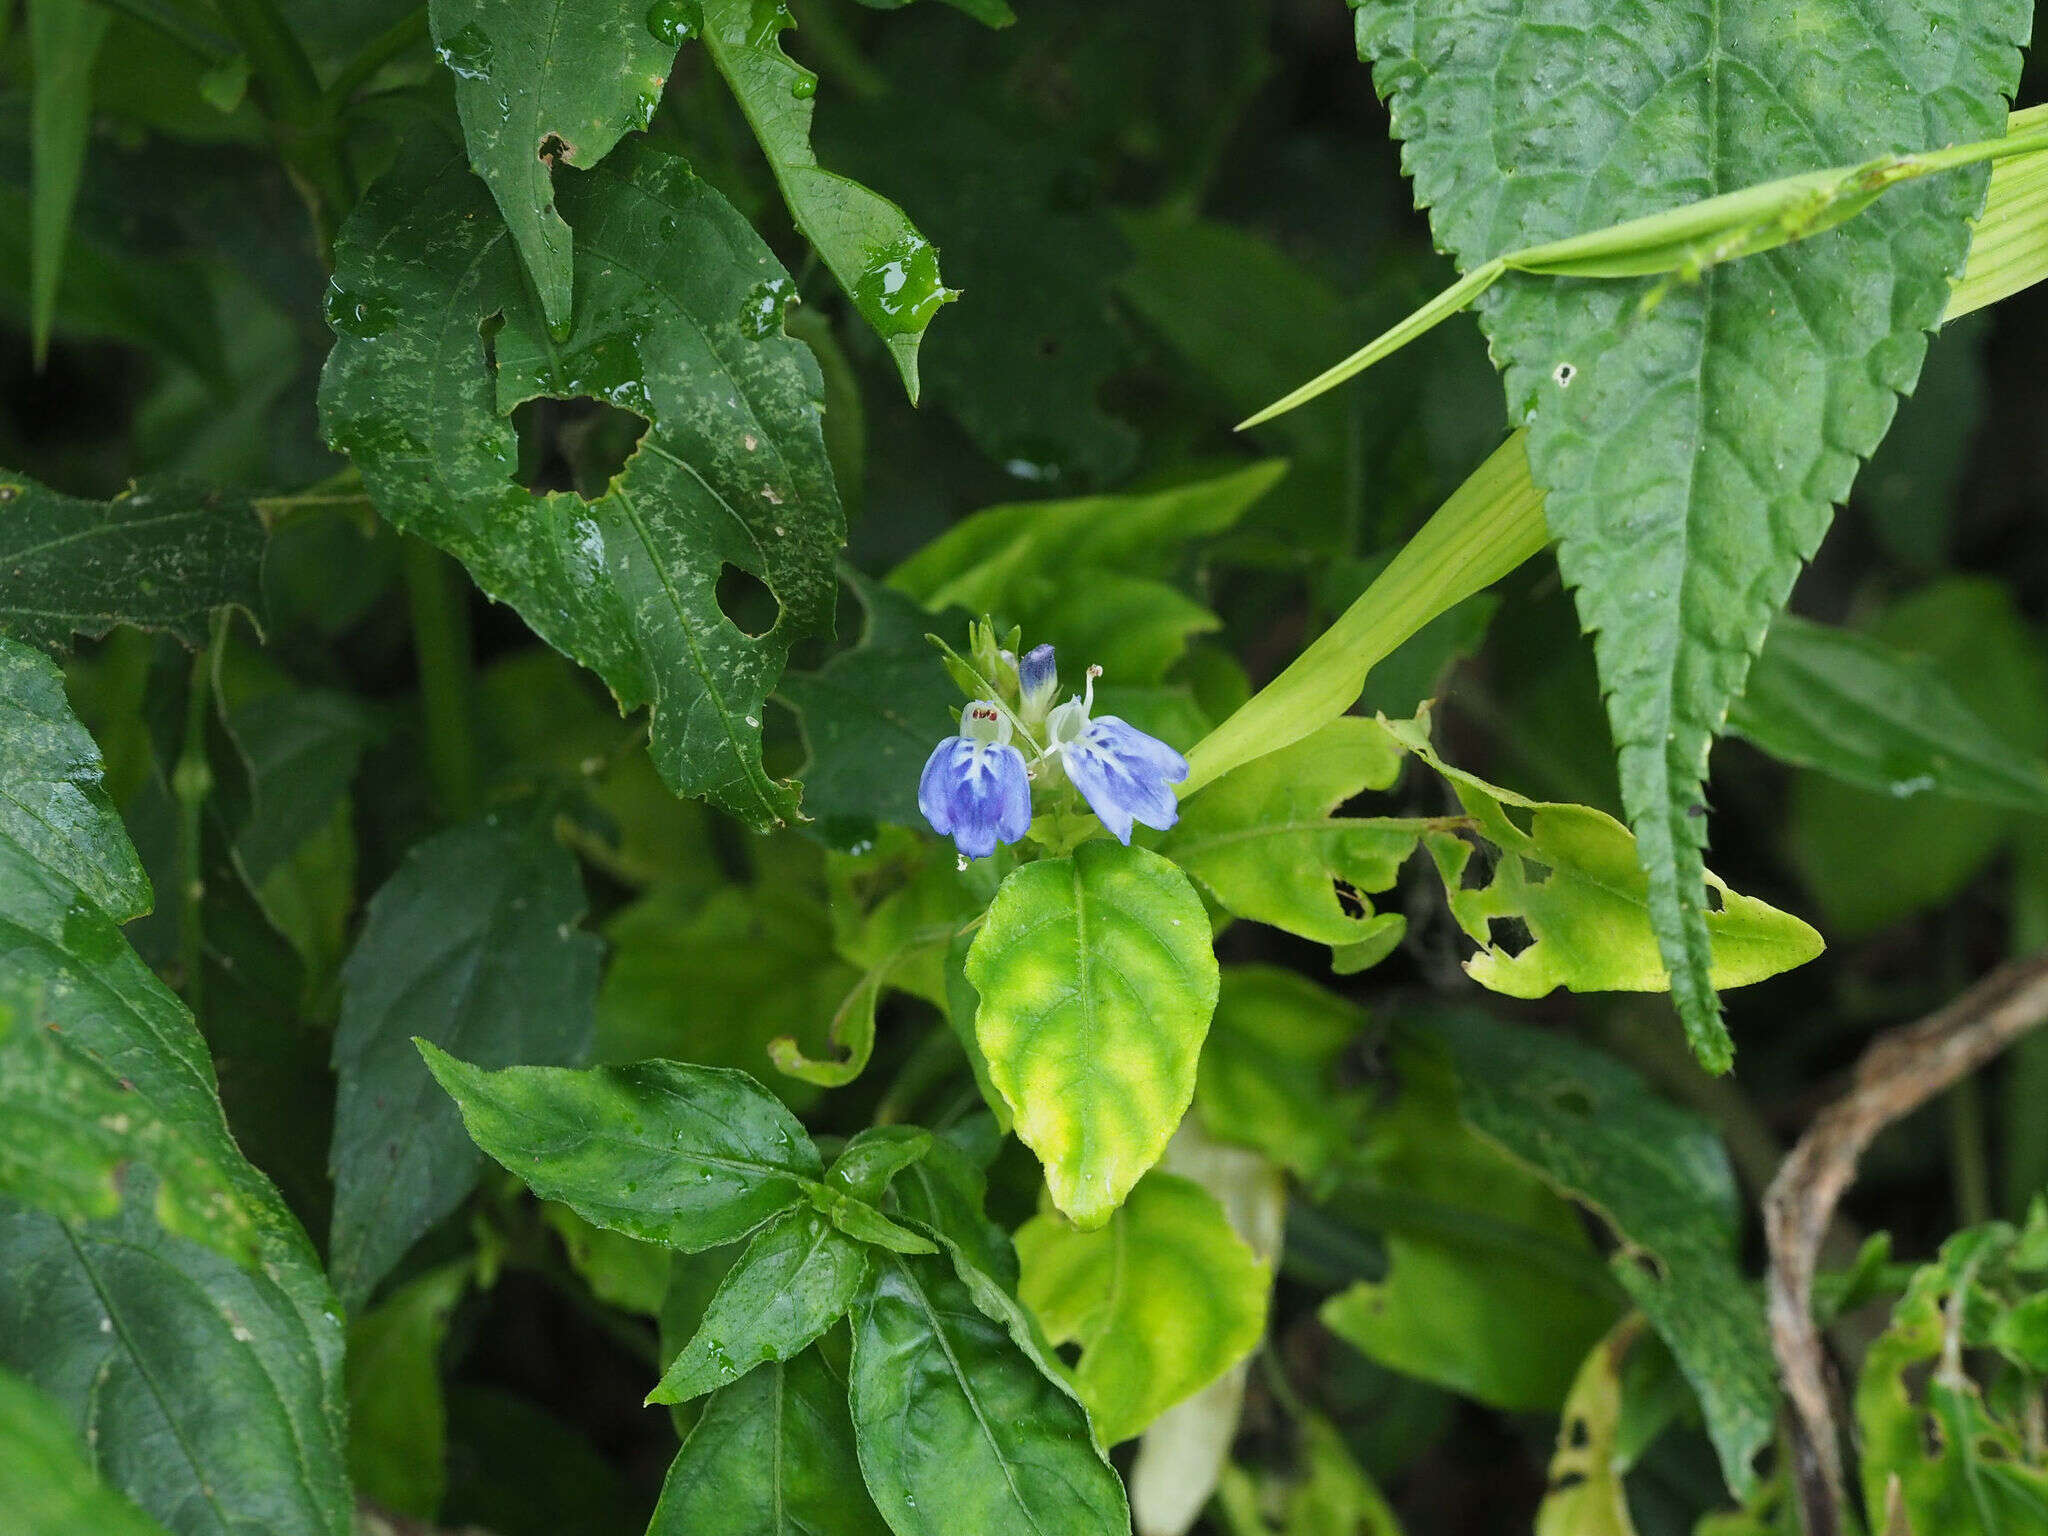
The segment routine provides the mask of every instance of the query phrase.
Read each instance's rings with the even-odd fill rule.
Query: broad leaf
[[[866,610],[866,628],[859,645],[834,657],[814,673],[785,672],[777,691],[799,714],[809,755],[802,773],[804,812],[818,822],[821,835],[833,846],[844,847],[875,839],[877,825],[921,826],[916,797],[918,777],[935,743],[956,731],[961,700],[935,650],[925,638],[927,632],[957,633],[966,620],[931,615],[900,593],[851,573],[845,578]]]
[[[881,1202],[898,1174],[928,1156],[939,1143],[931,1132],[912,1126],[896,1124],[875,1125],[855,1135],[827,1169],[826,1183],[870,1204]]]
[[[1530,1172],[1461,1123],[1457,1083],[1436,1055],[1407,1045],[1392,1057],[1399,1092],[1377,1094],[1353,1158],[1331,1175],[1330,1213],[1380,1234],[1387,1254],[1384,1274],[1358,1281],[1321,1304],[1318,1318],[1336,1335],[1391,1369],[1506,1410],[1551,1412],[1562,1402],[1583,1356],[1615,1319],[1619,1297],[1604,1275],[1579,1213]],[[1541,1330],[1528,1326],[1533,1315],[1546,1319]]]
[[[340,1318],[302,1235],[280,1231],[266,1247],[266,1266],[246,1271],[212,1250],[163,1231],[148,1213],[147,1174],[136,1170],[120,1215],[78,1227],[0,1201],[0,1364],[30,1379],[60,1404],[63,1422],[85,1441],[101,1479],[125,1492],[177,1536],[257,1529],[283,1536],[348,1536],[353,1509],[343,1459]]]
[[[444,1089],[457,1101],[472,1139],[544,1199],[562,1201],[590,1222],[689,1253],[739,1239],[783,1211],[807,1203],[806,1189],[823,1173],[823,1164],[803,1128],[779,1102],[743,1073],[660,1061],[585,1070],[533,1067],[483,1071],[422,1042],[419,1049]]]
[[[403,1284],[376,1307],[350,1322],[347,1364],[350,1433],[348,1457],[351,1479],[360,1494],[384,1509],[430,1521],[438,1514],[446,1486],[446,1413],[441,1378],[440,1354],[451,1314],[471,1283],[472,1263],[466,1259],[438,1267]]]
[[[605,157],[627,131],[649,125],[683,34],[671,24],[658,26],[650,14],[606,0],[432,0],[429,12],[436,50],[452,76],[470,163],[488,186],[537,290],[548,325],[566,327],[571,320],[573,235],[557,208],[553,176],[558,164],[587,170]]]
[[[107,503],[65,496],[14,472],[0,471],[0,565],[9,576],[0,598],[0,633],[50,651],[66,650],[75,635],[104,636],[117,624],[170,632],[190,647],[206,643],[210,612],[226,604],[239,607],[260,621],[265,611],[260,579],[266,534],[247,501],[174,483],[137,485]]]
[[[819,167],[809,139],[817,77],[784,54],[778,33],[795,22],[786,9],[745,0],[702,0],[702,42],[737,99],[769,163],[798,230],[813,247],[866,322],[887,344],[913,405],[919,397],[918,348],[923,331],[942,305],[957,295],[940,281],[937,252],[894,203],[847,177]],[[794,285],[763,294],[757,324],[775,327]]]
[[[1004,882],[967,956],[966,975],[980,998],[974,1027],[993,1084],[1013,1112],[1016,1134],[1040,1157],[1056,1205],[1085,1229],[1100,1226],[1164,1148],[1192,1098],[1198,1056],[1220,985],[1207,916],[1185,876],[1164,859],[1143,849],[1095,839],[1068,856],[1024,865]]]
[[[1531,801],[1444,763],[1429,744],[1427,715],[1408,722],[1380,722],[1389,734],[1447,780],[1474,824],[1469,829],[1495,849],[1499,857],[1490,880],[1478,886],[1465,879],[1474,844],[1450,830],[1430,830],[1423,835],[1442,878],[1452,914],[1481,949],[1465,966],[1480,984],[1511,996],[1540,997],[1561,985],[1574,990],[1661,990],[1670,983],[1656,942],[1650,883],[1637,860],[1638,849],[1626,828],[1603,812],[1582,806]],[[1820,935],[1800,919],[1730,889],[1708,872],[1706,879],[1720,905],[1701,919],[1712,946],[1708,975],[1718,988],[1752,983],[1805,963],[1823,950]],[[1534,941],[1512,954],[1495,941],[1493,922],[1518,918]],[[1695,1041],[1695,1049],[1711,1069],[1726,1070],[1733,1050]]]
[[[163,1536],[163,1529],[128,1500],[100,1483],[84,1453],[81,1442],[66,1429],[57,1404],[26,1381],[0,1369],[0,1505],[11,1528],[27,1536]]]
[[[1027,1352],[1022,1314],[999,1323],[983,1313],[982,1299],[944,1258],[910,1259],[878,1256],[871,1287],[855,1309],[850,1403],[861,1468],[871,1494],[899,1536],[948,1536],[967,1530],[982,1536],[1124,1536],[1130,1525],[1123,1488],[1095,1443],[1082,1405]]]
[[[1778,1394],[1760,1296],[1736,1266],[1737,1199],[1725,1152],[1709,1126],[1655,1097],[1633,1072],[1606,1056],[1558,1036],[1507,1027],[1473,1014],[1433,1018],[1429,1033],[1449,1048],[1459,1080],[1461,1113],[1472,1128],[1562,1193],[1588,1207],[1612,1228],[1620,1244],[1609,1264],[1617,1279],[1665,1341],[1699,1399],[1725,1478],[1740,1499],[1756,1482],[1752,1459],[1773,1433]]]
[[[1334,818],[1334,809],[1366,790],[1389,790],[1400,773],[1401,751],[1371,720],[1337,719],[1299,742],[1238,768],[1191,799],[1160,851],[1205,885],[1227,911],[1333,947],[1367,943],[1392,947],[1406,927],[1398,913],[1375,914],[1364,896],[1389,890],[1427,825],[1417,820]]]
[[[32,213],[30,307],[31,344],[38,372],[45,365],[74,204],[79,190],[91,123],[93,68],[113,15],[100,6],[79,6],[64,0],[27,0],[27,32],[32,71]]]
[[[1805,621],[1788,614],[1779,617],[1730,716],[1729,728],[1781,761],[1818,769],[1846,783],[1901,799],[1931,793],[2039,814],[2048,813],[2048,766],[2016,750],[1966,705],[1929,660],[1859,634]]]
[[[791,1360],[846,1314],[868,1279],[868,1251],[816,1212],[805,1210],[787,1213],[759,1232],[719,1286],[695,1335],[671,1363],[647,1402],[677,1404],[726,1386],[760,1365]]]
[[[1239,965],[1223,969],[1217,1009],[1198,1061],[1195,1107],[1208,1133],[1221,1140],[1255,1148],[1311,1183],[1352,1143],[1365,1105],[1365,1094],[1337,1086],[1337,1058],[1365,1030],[1368,1016],[1354,1003],[1292,971],[1268,965]]]
[[[562,189],[563,207],[585,230],[573,328],[557,342],[530,297],[517,261],[458,148],[423,128],[345,226],[328,312],[340,335],[322,378],[322,417],[330,443],[349,454],[385,515],[460,557],[486,593],[512,604],[542,638],[603,676],[623,710],[652,703],[651,756],[672,789],[713,800],[759,830],[796,816],[795,790],[768,777],[760,758],[764,705],[794,638],[831,631],[841,516],[819,428],[820,373],[806,348],[779,334],[751,335],[745,317],[753,289],[786,276],[738,214],[676,157],[637,143]],[[566,491],[534,496],[515,481],[514,406],[534,398],[597,396],[652,421],[624,471],[592,501]],[[763,581],[780,609],[772,628],[751,636],[720,608],[716,591],[727,566]]]
[[[1077,1343],[1081,1350],[1073,1379],[1104,1445],[1114,1445],[1143,1431],[1163,1412],[1207,1385],[1249,1353],[1263,1333],[1271,1271],[1233,1231],[1216,1197],[1186,1179],[1155,1170],[1140,1181],[1103,1229],[1083,1233],[1053,1213],[1036,1216],[1016,1233],[1022,1273],[1017,1295],[1035,1314],[1053,1345]]]
[[[1653,277],[1594,282],[1510,274],[1481,304],[1482,323],[1505,370],[1510,418],[1531,422],[1527,453],[1564,574],[1595,643],[1654,930],[1688,1034],[1704,1062],[1724,1068],[1731,1052],[1715,996],[1702,856],[1707,826],[1699,809],[1709,747],[1795,577],[1916,374],[1969,246],[1968,218],[1982,205],[1986,173],[1973,169],[1898,190],[1830,234],[1706,269],[1690,283]],[[1437,238],[1468,271],[1500,253],[1791,174],[2000,134],[2032,8],[2019,0],[1923,8],[1823,0],[1799,29],[1771,5],[1692,0],[1660,10],[1657,50],[1642,50],[1562,0],[1504,11],[1484,0],[1360,5],[1357,30]]]
[[[816,1348],[788,1362],[762,1365],[711,1397],[672,1465],[648,1530],[648,1536],[884,1536],[889,1530],[863,1489],[844,1385]]]
[[[976,1270],[1013,1292],[1018,1279],[1018,1264],[1009,1233],[984,1213],[987,1181],[983,1169],[951,1140],[936,1137],[922,1157],[902,1170],[890,1186],[889,1204],[893,1213],[934,1233]]]
[[[542,1206],[542,1216],[558,1235],[571,1267],[582,1278],[596,1298],[610,1306],[658,1318],[671,1285],[674,1259],[670,1250],[589,1223],[564,1204],[549,1203]]]
[[[336,1181],[329,1268],[345,1301],[360,1304],[421,1235],[455,1208],[473,1186],[482,1163],[454,1105],[435,1086],[413,1043],[424,1038],[484,1067],[573,1064],[585,1057],[592,1039],[600,944],[577,927],[586,905],[575,860],[555,842],[546,823],[493,816],[437,835],[412,848],[398,871],[370,903],[368,919],[343,972],[343,1005],[332,1053],[338,1084],[330,1165]]]

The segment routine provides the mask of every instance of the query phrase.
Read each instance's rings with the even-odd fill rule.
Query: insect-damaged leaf
[[[389,518],[458,555],[487,594],[511,603],[546,641],[600,673],[624,709],[652,703],[651,756],[672,789],[707,798],[760,829],[795,816],[795,789],[768,777],[760,759],[763,706],[795,637],[831,632],[842,519],[820,432],[821,375],[806,348],[779,334],[751,335],[747,320],[758,289],[788,277],[733,208],[674,156],[639,142],[562,187],[563,205],[584,231],[573,326],[559,343],[550,334],[481,184],[468,174],[460,149],[428,127],[412,140],[345,227],[327,313],[340,335],[321,384],[328,440],[351,455],[377,505]],[[514,406],[531,399],[588,397],[640,414],[652,423],[624,470],[592,501],[566,491],[535,496],[515,482]],[[727,566],[764,581],[779,610],[766,632],[750,635],[721,609],[717,590]]]

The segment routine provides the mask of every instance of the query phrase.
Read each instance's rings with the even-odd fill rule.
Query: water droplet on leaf
[[[677,46],[698,36],[702,28],[701,8],[696,0],[657,0],[647,14],[646,23],[653,36],[663,43]]]
[[[442,62],[461,79],[476,81],[489,79],[493,60],[493,48],[489,39],[474,23],[465,26],[437,46],[435,52]]]
[[[941,284],[936,249],[923,237],[911,233],[875,254],[855,283],[855,302],[877,331],[885,337],[920,332],[936,310],[955,295]]]
[[[765,338],[781,328],[786,310],[795,293],[793,280],[785,276],[769,279],[756,285],[749,291],[740,315],[739,324],[743,333],[753,339]]]

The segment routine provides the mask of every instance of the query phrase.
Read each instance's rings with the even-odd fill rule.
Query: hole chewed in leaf
[[[1531,947],[1536,941],[1526,921],[1516,915],[1490,916],[1487,921],[1489,947],[1504,956],[1513,958]]]
[[[570,144],[558,134],[550,133],[541,140],[537,150],[538,157],[551,168],[559,164],[575,164],[575,146]]]
[[[754,574],[728,562],[722,567],[716,588],[716,600],[721,611],[736,627],[749,636],[758,637],[771,632],[780,618],[781,608],[770,589]]]
[[[588,396],[569,399],[546,397],[521,402],[510,415],[520,442],[514,480],[533,492],[573,491],[586,500],[596,501],[606,495],[649,429],[647,418]]]
[[[1361,919],[1369,914],[1370,908],[1357,887],[1349,881],[1337,876],[1332,881],[1333,891],[1340,909],[1348,918]]]

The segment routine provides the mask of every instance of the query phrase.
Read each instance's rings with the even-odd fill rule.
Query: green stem
[[[349,104],[355,94],[391,61],[430,38],[427,9],[423,4],[365,45],[340,71],[324,92],[324,106],[330,116],[336,115]]]
[[[475,813],[481,798],[478,759],[470,711],[472,660],[461,575],[452,562],[434,547],[409,534],[403,540],[403,569],[409,597],[429,774],[442,815],[452,821],[466,820]]]
[[[204,875],[202,842],[204,805],[213,785],[206,750],[206,721],[213,694],[211,658],[225,636],[226,609],[213,626],[213,644],[195,652],[189,672],[183,738],[171,785],[178,812],[178,931],[181,983],[186,1004],[196,1019],[202,1017],[204,937],[203,924]]]
[[[1951,1160],[1951,1173],[1959,1223],[1964,1226],[1975,1226],[1991,1220],[1993,1213],[1986,1141],[1985,1118],[1981,1087],[1975,1077],[1963,1077],[1944,1096]]]
[[[209,64],[217,65],[232,57],[237,50],[232,44],[159,0],[97,0],[105,7],[141,23]]]
[[[335,227],[354,202],[355,184],[341,152],[339,134],[310,61],[273,0],[215,0],[219,12],[250,61],[253,95],[269,122],[282,157],[307,203],[324,259],[329,256]]]

